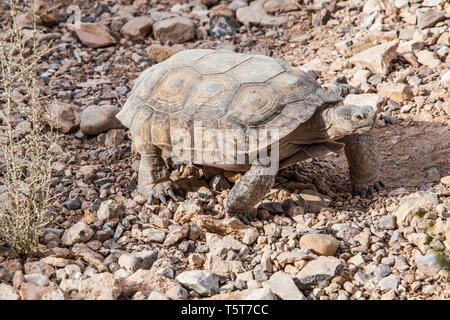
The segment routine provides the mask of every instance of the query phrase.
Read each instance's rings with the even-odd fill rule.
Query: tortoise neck
[[[308,121],[298,127],[292,134],[290,138],[291,142],[297,144],[303,144],[322,143],[327,141],[334,140],[341,138],[343,135],[333,124],[335,120],[333,108],[327,108],[322,110],[318,110]]]

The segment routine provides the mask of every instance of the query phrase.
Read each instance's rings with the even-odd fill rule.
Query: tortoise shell
[[[152,143],[164,149],[175,151],[179,155],[181,149],[192,157],[194,152],[199,150],[219,151],[236,149],[242,139],[246,139],[245,153],[254,152],[258,149],[264,148],[289,134],[313,115],[319,106],[338,103],[342,99],[322,89],[318,83],[299,70],[295,69],[283,60],[260,55],[242,54],[224,50],[218,51],[214,50],[194,49],[179,52],[168,59],[143,71],[137,80],[130,95],[123,108],[116,116],[131,132],[133,137]],[[267,139],[255,146],[247,141],[252,133],[262,129],[277,129],[278,135],[268,135]],[[217,133],[232,129],[236,137],[231,143],[227,139],[225,148],[223,136]],[[195,130],[199,130],[203,135],[201,144],[194,142]],[[198,163],[205,162],[201,158]],[[206,129],[219,129],[218,131]],[[202,151],[197,156],[202,156]]]

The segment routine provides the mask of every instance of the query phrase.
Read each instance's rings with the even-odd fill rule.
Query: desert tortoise
[[[224,50],[219,51],[199,49],[182,51],[142,72],[123,108],[116,116],[130,131],[132,140],[141,156],[138,178],[138,191],[152,200],[154,196],[164,202],[167,196],[174,197],[174,184],[169,178],[169,172],[162,157],[162,150],[169,151],[174,162],[183,161],[235,171],[247,171],[242,179],[234,185],[224,203],[226,211],[231,214],[246,214],[261,200],[274,184],[277,167],[287,166],[310,157],[344,149],[348,161],[352,191],[364,197],[385,186],[379,179],[379,162],[375,141],[370,131],[374,125],[377,116],[370,106],[336,106],[342,99],[334,94],[326,91],[314,80],[282,60],[260,55],[242,54]]]

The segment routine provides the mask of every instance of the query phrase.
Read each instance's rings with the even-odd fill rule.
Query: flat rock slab
[[[122,34],[130,38],[137,38],[144,39],[152,30],[152,26],[154,22],[152,18],[148,16],[139,16],[141,17],[136,17],[129,20],[120,30]]]
[[[271,291],[284,300],[305,300],[305,297],[296,285],[290,275],[287,274],[282,271],[279,271],[272,275],[269,281]]]
[[[219,278],[216,274],[203,270],[195,270],[191,271],[186,271],[180,274],[176,278],[176,280],[186,287],[196,292],[202,296],[210,296],[215,294],[219,292]]]
[[[306,247],[319,255],[330,256],[334,255],[338,249],[339,243],[335,238],[329,235],[319,234],[306,234],[300,238],[299,244],[302,248]]]
[[[284,16],[278,16],[268,15],[264,7],[265,0],[260,0],[251,2],[250,6],[242,7],[237,9],[236,13],[236,17],[238,21],[247,26],[251,23],[253,24],[265,26],[278,26],[283,24],[287,22],[287,18]]]
[[[106,47],[107,46],[114,45],[116,42],[115,38],[111,35],[110,31],[107,27],[102,24],[98,23],[80,23],[75,25],[74,30],[81,42],[85,45],[92,48]]]
[[[105,132],[111,129],[119,129],[123,127],[119,120],[114,116],[121,110],[115,106],[109,105],[98,106],[96,105],[92,105],[83,110],[81,116],[80,129],[84,134],[89,135],[97,135],[101,133]]]
[[[164,44],[170,42],[174,44],[182,43],[191,40],[195,38],[195,26],[190,18],[182,17],[176,17],[174,18],[164,19],[153,24],[153,34],[155,38]]]
[[[398,207],[394,214],[397,218],[397,223],[399,227],[403,225],[409,225],[412,218],[416,214],[429,210],[438,204],[438,199],[436,195],[431,191],[419,191],[412,194],[401,199]]]
[[[445,20],[445,16],[440,12],[435,10],[429,9],[418,9],[417,12],[417,26],[421,29],[431,28],[439,22]]]
[[[399,44],[399,40],[396,40],[389,42],[372,47],[365,50],[359,53],[352,57],[349,61],[354,64],[359,65],[372,71],[373,73],[378,74],[386,75],[389,70],[391,62],[396,58],[397,54],[396,50]]]
[[[313,287],[326,287],[330,282],[333,277],[338,273],[339,269],[343,266],[344,262],[342,259],[331,257],[320,256],[319,258],[310,262],[295,276],[295,280],[297,284],[300,289],[304,288],[305,289]]]

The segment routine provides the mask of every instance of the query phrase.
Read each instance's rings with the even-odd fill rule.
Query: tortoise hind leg
[[[242,179],[235,184],[228,195],[224,204],[226,212],[240,218],[248,224],[247,217],[251,218],[252,211],[257,203],[261,201],[273,185],[275,181],[276,172],[272,172],[267,166],[258,164],[253,164],[251,168],[246,172]]]
[[[148,197],[148,202],[152,202],[153,198],[158,198],[161,202],[165,202],[167,196],[177,199],[172,189],[177,187],[175,185],[169,178],[170,174],[162,157],[162,150],[156,146],[151,144],[146,144],[144,145],[136,145],[137,149],[141,156],[141,158],[138,175],[138,192]]]
[[[352,192],[354,195],[358,193],[365,198],[367,194],[371,195],[376,191],[380,191],[385,185],[380,179],[380,166],[379,155],[377,149],[375,139],[370,131],[362,134],[347,136],[340,140],[346,144],[344,150],[349,166],[350,179],[352,187]]]

